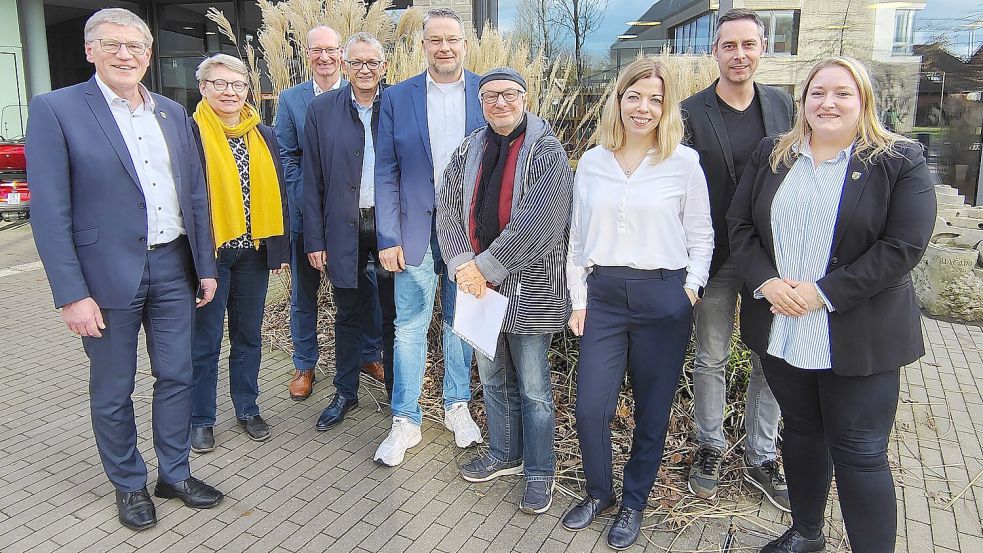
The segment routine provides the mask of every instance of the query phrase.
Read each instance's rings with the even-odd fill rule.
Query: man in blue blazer
[[[313,74],[313,78],[281,92],[275,119],[275,129],[284,168],[289,208],[291,255],[291,336],[294,348],[295,373],[289,385],[290,398],[302,401],[311,395],[319,355],[317,341],[317,297],[321,282],[321,272],[310,265],[304,250],[303,217],[303,162],[305,123],[308,108],[314,98],[324,92],[343,88],[348,84],[341,74],[342,52],[339,33],[327,26],[318,26],[309,31],[307,38],[307,59]],[[380,360],[382,345],[381,315],[377,299],[373,304],[373,329],[362,338],[362,371],[382,380],[383,369]],[[374,272],[369,272],[370,285],[375,286]]]
[[[395,273],[396,325],[392,431],[380,446],[373,458],[392,467],[402,462],[406,449],[419,444],[422,413],[418,402],[427,358],[427,333],[431,320],[439,273],[443,275],[441,303],[443,309],[444,387],[445,426],[454,432],[457,445],[463,448],[482,441],[481,435],[468,410],[472,349],[451,330],[457,286],[450,281],[443,266],[435,230],[435,193],[443,179],[443,172],[452,153],[472,130],[485,125],[478,97],[479,76],[464,70],[467,43],[460,17],[452,9],[434,8],[423,19],[423,45],[428,61],[428,71],[387,89],[382,95],[375,170],[376,228],[382,266]]]
[[[90,401],[93,430],[104,470],[115,487],[120,523],[139,531],[156,524],[155,507],[146,489],[147,467],[137,447],[133,400],[138,330],[144,325],[154,384],[152,423],[159,476],[154,495],[164,498],[178,497],[191,508],[216,507],[224,495],[190,475],[189,463],[192,380],[191,346],[195,307],[207,304],[215,294],[217,273],[203,173],[185,109],[175,102],[147,91],[140,82],[150,64],[152,36],[145,22],[125,9],[104,9],[91,16],[84,28],[86,58],[95,65],[96,75],[87,82],[35,97],[30,104],[26,152],[32,192],[32,223],[37,248],[46,271],[55,302],[70,330],[80,336],[90,363]]]

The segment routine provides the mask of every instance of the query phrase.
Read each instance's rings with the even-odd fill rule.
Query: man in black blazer
[[[744,168],[757,144],[764,137],[788,131],[792,121],[793,103],[789,94],[779,89],[755,83],[753,77],[760,58],[768,48],[763,23],[754,12],[746,9],[732,9],[718,18],[712,53],[717,60],[720,76],[713,84],[682,102],[687,143],[698,151],[708,185],[715,242],[709,280],[700,303],[696,307],[696,355],[694,363],[695,415],[699,448],[690,471],[689,484],[690,491],[707,499],[715,496],[723,454],[728,446],[722,429],[726,389],[725,370],[728,361],[738,295],[743,283],[733,263],[729,262],[729,241],[725,217]],[[776,507],[789,511],[788,496],[784,478],[776,462],[776,440],[780,413],[778,405],[766,382],[757,357],[752,355],[752,370],[747,391],[745,479],[763,492]]]
[[[358,382],[362,337],[370,333],[373,326],[373,307],[377,302],[382,312],[384,382],[390,398],[393,390],[393,349],[396,314],[393,275],[378,263],[379,258],[375,226],[374,165],[383,77],[386,71],[385,51],[378,38],[363,32],[352,35],[344,49],[344,64],[350,79],[348,86],[322,94],[312,101],[307,111],[305,126],[305,150],[303,158],[304,242],[310,264],[319,271],[324,271],[330,281],[337,311],[334,324],[336,341],[334,382],[336,393],[317,421],[316,430],[325,431],[341,423],[350,409],[358,405]],[[369,279],[373,262],[377,286]]]

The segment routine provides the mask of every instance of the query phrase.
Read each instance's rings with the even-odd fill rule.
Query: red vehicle
[[[0,143],[0,172],[10,172],[23,173],[26,169],[26,163],[23,143]]]
[[[23,142],[1,142],[0,147],[0,218],[7,221],[25,218],[29,217],[30,203],[30,192],[26,180],[26,167]]]

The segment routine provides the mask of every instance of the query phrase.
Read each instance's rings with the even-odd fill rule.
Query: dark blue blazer
[[[359,205],[363,156],[365,146],[364,127],[352,102],[350,86],[323,93],[314,100],[308,108],[304,142],[310,146],[304,157],[304,239],[306,252],[327,251],[326,274],[334,286],[342,288],[358,288]],[[378,137],[380,99],[378,95],[373,106],[372,123],[373,143]]]
[[[29,181],[32,193],[32,226],[38,251],[45,268],[57,308],[91,296],[101,308],[118,309],[131,305],[143,276],[147,253],[147,217],[145,200],[131,157],[104,96],[94,78],[86,82],[37,96],[30,102],[26,149]],[[152,93],[159,123],[168,148],[178,199],[193,257],[195,274],[189,274],[188,279],[217,278],[217,272],[204,177],[186,111],[179,103]]]
[[[382,97],[376,151],[375,180],[376,226],[379,250],[401,245],[407,265],[419,266],[430,243],[434,215],[435,195],[432,157],[426,107],[426,72],[386,89]],[[479,76],[465,70],[466,120],[466,136],[485,124],[478,95]]]
[[[271,270],[280,269],[282,265],[290,263],[290,248],[288,223],[288,206],[283,175],[283,168],[279,154],[278,144],[272,128],[261,123],[257,128],[271,153],[278,179],[278,186],[280,192],[284,234],[266,238],[265,243],[267,247],[267,267]],[[194,119],[190,117],[190,123],[196,143],[197,150],[202,168],[206,164],[199,126]]]
[[[303,169],[302,160],[304,149],[303,139],[305,132],[305,124],[308,107],[315,97],[312,80],[308,80],[283,91],[280,95],[275,116],[274,127],[280,152],[289,207],[290,231],[299,233],[303,232],[303,215],[302,208],[304,203],[303,186]],[[342,78],[340,88],[344,88],[347,82]]]

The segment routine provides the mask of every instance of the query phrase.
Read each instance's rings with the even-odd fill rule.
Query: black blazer
[[[936,214],[936,201],[933,184],[920,145],[905,144],[898,147],[903,157],[882,156],[868,166],[855,156],[850,161],[839,205],[826,275],[817,282],[835,310],[829,314],[830,349],[833,373],[843,376],[863,376],[896,369],[925,355],[919,313],[909,273],[922,257],[933,231]],[[783,166],[774,174],[768,163],[775,141],[767,137],[758,145],[745,171],[727,216],[732,256],[747,284],[742,294],[741,335],[747,346],[760,355],[766,355],[772,319],[769,303],[764,299],[754,300],[751,293],[772,277],[778,277],[770,220],[772,201],[789,168]]]
[[[340,288],[358,288],[359,218],[359,202],[361,187],[363,155],[365,147],[365,131],[357,110],[352,103],[352,91],[349,85],[322,94],[315,98],[308,108],[305,124],[303,166],[304,180],[302,200],[305,252],[325,251],[327,255],[326,274],[333,285]],[[377,146],[380,101],[384,84],[373,102],[371,121],[373,144]]]
[[[267,265],[270,270],[280,269],[282,264],[290,262],[289,225],[288,206],[282,165],[278,146],[273,128],[260,123],[258,128],[272,156],[278,179],[278,183],[280,191],[284,233],[283,235],[269,237],[265,239],[267,250]],[[196,143],[202,167],[205,168],[205,160],[199,126],[193,118],[189,118]],[[216,243],[216,247],[222,246]]]
[[[685,134],[684,143],[697,150],[708,186],[715,245],[709,275],[713,276],[726,261],[730,253],[726,216],[741,176],[736,173],[731,145],[720,110],[715,91],[717,79],[709,87],[689,97],[681,105],[684,115]],[[793,118],[794,111],[792,97],[781,89],[756,83],[754,87],[761,106],[766,136],[772,136],[789,131]]]

